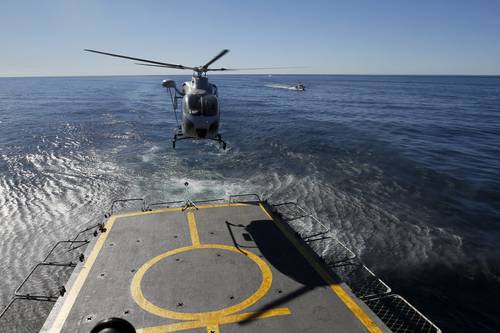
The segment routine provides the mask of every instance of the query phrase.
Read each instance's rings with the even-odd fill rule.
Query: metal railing
[[[156,202],[148,204],[147,205],[148,209],[153,209],[153,207],[157,209],[160,208],[173,208],[182,207],[182,205],[186,202],[184,201],[169,201],[165,202]]]
[[[392,294],[370,299],[364,301],[370,308],[386,325],[392,332],[405,332],[440,333],[441,331],[437,326],[413,306],[405,299],[399,295],[395,294]]]
[[[13,297],[9,302],[5,308],[0,313],[0,331],[5,332],[28,333],[39,332],[53,307],[56,301],[52,299],[31,298]]]
[[[4,330],[13,329],[10,331],[21,332],[35,332],[40,330],[44,322],[58,298],[64,296],[66,290],[65,286],[78,262],[84,262],[84,254],[86,247],[90,242],[89,240],[78,240],[78,238],[86,232],[94,232],[102,231],[101,224],[97,224],[84,229],[76,234],[74,238],[70,240],[57,242],[49,251],[42,261],[36,264],[15,290],[13,296],[7,305],[0,313],[0,329]],[[42,302],[34,307],[31,301]],[[24,312],[33,312],[30,317]]]
[[[142,207],[141,209],[143,212],[147,210],[146,200],[143,198],[129,198],[127,199],[117,199],[113,200],[110,208],[108,213],[104,215],[106,216],[104,217],[109,217],[114,214],[114,210],[116,205],[119,204],[134,202],[136,202],[140,201],[142,205]]]
[[[257,194],[253,193],[245,193],[247,194],[243,194],[231,195],[229,197],[229,202],[232,203],[237,202],[233,199],[238,199],[238,202],[260,202],[262,201],[261,197]],[[250,197],[257,200],[244,200],[245,197]]]
[[[337,276],[348,285],[352,292],[359,298],[363,300],[388,294],[392,291],[390,287],[373,273],[372,271],[363,264],[359,262],[352,262],[350,263],[345,263],[341,265],[334,266],[330,266]]]
[[[268,205],[273,210],[273,214],[291,227],[310,247],[326,265],[330,268],[331,272],[347,285],[355,296],[360,299],[381,319],[392,332],[399,333],[441,333],[440,329],[406,300],[398,294],[393,293],[391,288],[362,263],[358,256],[343,243],[331,234],[330,228],[305,209],[293,202]],[[297,226],[298,220],[303,222],[304,218],[309,218],[324,230],[308,236],[303,235]],[[298,214],[291,214],[294,208]]]
[[[271,205],[273,209],[273,213],[278,215],[281,219],[292,227],[300,222],[304,222],[304,220],[309,219],[311,220],[311,228],[314,228],[315,225],[320,226],[322,230],[311,234],[304,234],[297,227],[293,228],[300,236],[305,241],[312,247],[316,247],[313,243],[317,244],[323,242],[327,242],[330,244],[335,244],[337,248],[331,249],[335,251],[336,264],[354,259],[358,256],[348,247],[334,236],[331,233],[331,228],[327,227],[325,223],[321,221],[313,214],[294,202],[284,202],[286,203],[275,204]],[[343,254],[342,259],[339,259],[341,251]],[[332,264],[332,262],[327,262],[327,264]]]
[[[69,240],[67,241],[60,241],[56,243],[43,260],[42,262],[47,263],[55,263],[55,261],[48,260],[55,254],[55,253],[57,249],[62,247],[61,245],[67,244],[70,246],[63,252],[68,253],[70,253],[70,252],[81,248],[84,247],[90,243],[90,241],[88,240]],[[70,255],[72,260],[73,259],[77,259],[73,256],[72,252]],[[78,244],[77,246],[73,246],[74,244]]]
[[[101,223],[97,223],[83,229],[76,234],[72,240],[72,242],[79,241],[79,238],[83,235],[88,232],[92,232],[93,237],[97,237],[98,233],[98,229],[101,230],[103,226],[103,224]],[[87,241],[87,239],[84,239],[84,241]]]
[[[76,263],[71,262],[69,263],[46,263],[42,262],[35,265],[27,276],[23,280],[14,293],[14,296],[18,297],[33,298],[39,298],[56,299],[60,296],[64,295],[64,284],[60,285],[57,293],[53,293],[53,290],[46,288],[47,293],[43,294],[36,294],[41,291],[36,290],[35,293],[31,292],[21,292],[21,291],[29,281],[30,281],[37,271],[39,271],[44,267],[63,267],[72,271],[75,266],[76,268]],[[67,277],[69,280],[69,275]]]
[[[221,204],[222,203],[226,203],[226,200],[223,198],[217,198],[215,199],[211,199],[197,200],[193,201],[193,203],[198,204],[202,204],[217,203]]]
[[[295,202],[283,202],[285,203],[276,204],[272,205],[277,211],[281,216],[283,218],[288,222],[305,218],[307,217],[310,218],[320,226],[321,226],[323,230],[322,233],[326,233],[330,232],[330,228],[328,227],[311,213],[306,210]],[[300,214],[293,214],[294,213],[293,209],[295,209]],[[292,213],[290,217],[288,214]],[[314,234],[310,236],[315,236]]]
[[[106,218],[110,217],[114,214],[120,211],[118,205],[119,204],[134,202],[141,202],[141,212],[150,211],[154,209],[169,208],[178,208],[182,206],[187,202],[183,200],[169,201],[164,201],[148,203],[145,198],[130,198],[128,199],[119,199],[113,200],[110,208],[105,215]],[[209,199],[195,200],[191,201],[196,204],[220,203],[221,204],[227,203],[228,204],[238,202],[263,202],[259,194],[253,193],[243,193],[245,194],[230,195],[228,200],[221,198]]]
[[[73,240],[69,240],[67,241],[60,241],[55,244],[44,258],[42,262],[36,264],[25,278],[21,282],[14,292],[14,297],[29,299],[44,299],[55,300],[60,296],[64,295],[65,289],[64,285],[67,281],[77,262],[84,260],[83,249],[89,242],[88,240],[81,241]],[[63,276],[64,282],[60,281],[57,292],[44,285],[46,293],[38,291],[27,291],[21,292],[22,289],[25,288],[28,282],[34,280],[33,276],[40,275],[44,279],[46,278],[39,272],[44,270],[44,268],[58,270],[57,268],[66,269],[70,273],[65,276]],[[69,244],[68,248],[63,250],[65,254],[70,253],[70,258],[66,257],[62,260],[51,260],[57,249],[61,248],[65,244]],[[72,252],[79,249],[83,251],[76,253]],[[77,247],[73,245],[78,244]]]

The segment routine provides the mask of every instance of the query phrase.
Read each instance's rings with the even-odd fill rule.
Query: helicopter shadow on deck
[[[298,250],[276,226],[271,220],[254,220],[247,226],[233,224],[226,221],[227,226],[235,247],[241,250],[243,248],[247,249],[258,248],[263,256],[272,267],[302,285],[302,286],[260,307],[255,313],[239,323],[241,325],[245,325],[267,311],[289,302],[313,290],[318,287],[327,286],[326,282],[322,278]],[[236,239],[238,234],[241,234],[243,242],[238,242]],[[339,278],[334,276],[335,282],[340,282]]]

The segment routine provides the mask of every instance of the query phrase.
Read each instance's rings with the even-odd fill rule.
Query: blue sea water
[[[257,192],[275,202],[293,200],[307,206],[331,226],[340,239],[352,247],[369,266],[398,293],[409,300],[446,332],[500,332],[500,77],[416,76],[297,76],[235,75],[210,77],[219,87],[222,112],[222,134],[230,147],[225,151],[212,142],[179,142],[175,151],[170,146],[175,121],[166,93],[160,84],[163,76],[28,78],[0,78],[0,270],[3,275],[0,284],[0,307],[6,305],[16,286],[55,241],[67,238],[91,221],[99,221],[113,198],[144,197],[153,200],[183,199],[183,182],[189,181],[194,199],[222,197],[232,193]],[[284,88],[301,81],[308,90],[300,92]],[[190,78],[186,76],[174,76],[179,83]]]

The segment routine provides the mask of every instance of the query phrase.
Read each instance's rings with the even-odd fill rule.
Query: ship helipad
[[[261,202],[247,203],[209,204],[186,208],[165,208],[142,212],[132,212],[110,216],[105,226],[106,230],[90,245],[86,261],[69,282],[66,295],[56,304],[42,331],[51,332],[89,332],[98,321],[111,317],[121,317],[132,323],[138,332],[333,332],[390,332],[383,322],[336,277],[326,269],[315,253],[302,242],[287,225],[273,218]]]

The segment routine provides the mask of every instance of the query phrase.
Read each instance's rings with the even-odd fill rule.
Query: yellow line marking
[[[275,221],[262,204],[258,204],[263,211],[268,217],[281,231],[296,248],[315,270],[330,287],[333,292],[342,300],[347,307],[368,330],[370,332],[382,333],[383,332],[369,317],[363,310],[342,287],[341,285],[335,282],[330,274],[324,268],[298,241],[281,223]]]
[[[171,208],[161,208],[150,211],[142,212],[131,212],[118,214],[114,214],[113,216],[119,218],[123,217],[140,216],[144,215],[157,214],[161,213],[168,212],[182,211],[182,207],[173,207]],[[225,203],[221,204],[212,204],[198,205],[197,208],[200,209],[221,208],[226,207],[249,206],[251,204],[239,203]]]
[[[212,204],[198,205],[196,206],[200,209],[216,208],[220,208],[225,207],[231,206],[229,207],[246,206],[250,206],[250,204],[242,203],[224,203],[222,204]]]
[[[60,312],[58,313],[50,331],[52,333],[56,333],[60,332],[66,320],[87,277],[99,253],[102,248],[107,237],[110,232],[113,225],[116,220],[116,216],[113,216],[107,221],[106,226],[107,231],[101,234],[97,240],[92,251],[83,265],[77,277],[70,290],[64,298],[64,303],[62,304]]]
[[[232,246],[217,244],[199,244],[201,245],[177,248],[159,255],[151,259],[138,269],[132,280],[131,287],[131,291],[132,297],[139,306],[146,311],[161,317],[182,320],[193,320],[205,322],[219,323],[221,317],[241,311],[254,304],[266,294],[270,288],[272,283],[272,272],[267,263],[253,253],[246,250],[236,248]],[[141,282],[147,271],[158,262],[170,256],[183,252],[203,249],[218,249],[230,251],[242,255],[241,250],[245,253],[244,257],[253,261],[260,269],[262,276],[262,281],[259,287],[255,293],[246,299],[239,303],[220,310],[194,313],[181,312],[177,312],[162,308],[152,303],[146,299],[142,291]]]
[[[111,215],[118,218],[137,216],[156,214],[168,212],[173,212],[180,211],[183,209],[179,207],[180,208],[174,207],[176,208],[162,208],[144,212],[140,211],[115,214]]]
[[[195,216],[193,212],[192,211],[188,211],[187,213],[187,217],[189,228],[190,235],[193,247],[196,247],[200,245],[200,241],[197,228]]]
[[[226,324],[244,321],[247,320],[255,320],[273,317],[278,316],[290,315],[291,313],[290,308],[277,308],[259,312],[251,312],[239,314],[235,314],[221,318],[219,321],[219,324]]]
[[[208,322],[198,321],[189,321],[153,327],[138,329],[136,333],[162,333],[207,327],[207,332],[210,333],[210,328],[213,330],[216,326],[218,330],[214,331],[219,333],[218,326],[224,324],[238,323],[249,319],[254,320],[262,319],[279,316],[290,315],[291,313],[288,308],[277,308],[261,312],[252,312],[230,315],[219,318],[216,324]]]
[[[219,333],[219,326],[217,325],[208,325],[207,328],[207,333]]]
[[[157,333],[172,332],[190,329],[194,329],[203,327],[207,326],[199,321],[187,321],[185,322],[181,322],[172,324],[156,326],[157,327],[152,327],[144,328],[136,330],[137,332],[138,333]]]

